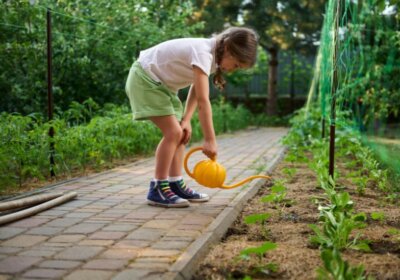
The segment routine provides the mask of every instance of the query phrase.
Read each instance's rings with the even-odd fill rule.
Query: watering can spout
[[[230,189],[238,187],[254,179],[259,178],[270,179],[270,176],[260,175],[251,176],[235,184],[231,185],[225,185],[224,183],[226,176],[226,169],[214,159],[203,160],[197,163],[194,168],[192,173],[188,167],[188,162],[190,155],[197,151],[202,150],[202,147],[194,147],[185,155],[184,162],[184,168],[188,175],[194,179],[200,184],[207,187],[214,188]]]

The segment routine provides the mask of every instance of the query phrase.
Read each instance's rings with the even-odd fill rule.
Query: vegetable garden
[[[202,263],[194,278],[201,279],[400,279],[400,111],[400,33],[398,0],[331,0],[326,3],[320,36],[311,43],[318,46],[307,102],[302,109],[290,116],[290,130],[283,143],[288,147],[285,158],[272,175],[274,181],[264,187],[247,206],[221,243],[215,247]],[[146,122],[132,122],[123,91],[123,80],[134,56],[141,50],[168,38],[199,35],[208,27],[198,20],[200,11],[206,20],[207,3],[198,8],[198,1],[145,1],[139,1],[131,8],[125,1],[119,0],[111,5],[101,0],[97,8],[83,1],[58,1],[52,7],[50,1],[43,1],[55,10],[54,62],[56,76],[54,90],[56,104],[55,117],[49,121],[44,117],[45,89],[44,24],[46,7],[33,1],[2,1],[1,41],[0,106],[0,193],[7,194],[56,181],[48,176],[53,168],[58,181],[92,171],[98,171],[152,153],[161,136],[156,128]],[[301,49],[300,39],[312,40],[300,32],[301,24],[291,25],[284,20],[296,14],[296,8],[303,10],[314,7],[311,1],[270,1],[267,8],[259,1],[233,1],[238,8],[228,11],[240,13],[242,23],[254,27],[260,34],[261,52],[257,66],[253,71],[231,75],[228,79],[235,85],[249,82],[253,74],[260,74],[261,69],[274,72],[278,51]],[[285,117],[277,116],[276,108],[272,106],[275,77],[270,75],[266,114],[254,114],[243,105],[233,106],[226,96],[213,99],[214,126],[217,134],[253,126],[283,124]],[[201,139],[200,126],[196,116],[193,121],[193,142]],[[285,41],[282,37],[282,26],[292,26],[291,34],[298,39]],[[255,16],[265,17],[265,10],[276,12],[269,15],[276,24],[268,25]],[[55,166],[51,166],[49,148],[53,142]],[[56,133],[52,139],[47,135],[51,127]],[[230,24],[240,24],[226,14]],[[135,25],[134,31],[124,29],[129,24]],[[97,22],[92,18],[104,18],[104,22]],[[275,42],[272,47],[266,44],[268,40]],[[308,74],[305,66],[301,78]],[[319,5],[324,1],[314,1],[315,7]],[[102,92],[93,98],[93,92]],[[223,8],[227,1],[221,1]]]
[[[389,15],[387,3],[376,1],[329,1],[326,11],[320,46],[307,105],[291,121],[291,129],[284,142],[288,147],[288,152],[284,161],[273,174],[274,182],[261,191],[246,207],[241,216],[231,228],[222,243],[215,247],[203,262],[196,275],[197,279],[400,279],[400,234],[399,187],[400,147],[397,133],[391,129],[391,122],[398,130],[399,96],[400,85],[395,77],[399,75],[400,56],[399,49],[399,19],[394,10]]]

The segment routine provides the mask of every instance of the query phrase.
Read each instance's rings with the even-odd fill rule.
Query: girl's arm
[[[182,121],[190,122],[197,105],[196,94],[195,88],[193,84],[192,84],[189,90],[188,96],[187,98],[184,113],[184,117],[183,115]]]
[[[215,134],[213,126],[212,113],[211,104],[209,98],[209,80],[207,75],[198,67],[194,66],[193,68],[194,74],[194,84],[195,94],[197,102],[199,119],[201,125],[204,138],[203,153],[210,158],[214,158],[217,154],[217,146]]]
[[[182,139],[182,143],[186,145],[189,141],[191,137],[192,132],[191,123],[191,119],[196,108],[197,104],[195,88],[193,84],[192,84],[189,90],[189,93],[187,98],[183,117],[180,123],[184,134]]]

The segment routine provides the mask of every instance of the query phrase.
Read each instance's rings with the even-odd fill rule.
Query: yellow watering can
[[[236,184],[230,185],[223,185],[226,177],[226,169],[214,159],[203,160],[197,163],[194,168],[192,173],[188,168],[188,160],[191,154],[197,151],[202,150],[202,147],[194,147],[187,153],[184,159],[184,168],[189,176],[196,180],[196,182],[202,185],[210,188],[214,188],[231,189],[239,186],[243,184],[256,178],[270,179],[270,176],[260,175],[251,176],[241,181]]]

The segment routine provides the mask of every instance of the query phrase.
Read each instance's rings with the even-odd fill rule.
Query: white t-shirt
[[[215,54],[216,38],[211,38],[207,39],[203,38],[185,38],[166,41],[141,52],[138,61],[149,76],[158,82],[161,82],[173,91],[177,91],[190,85],[194,82],[193,65],[197,66],[208,76],[216,71]]]

